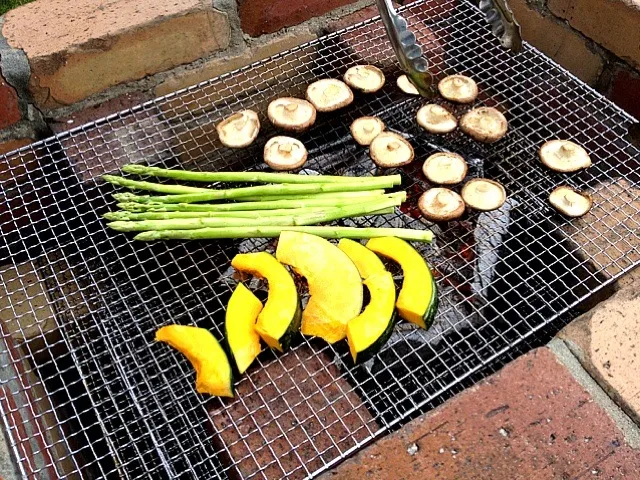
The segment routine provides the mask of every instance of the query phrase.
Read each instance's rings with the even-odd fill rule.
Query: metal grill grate
[[[639,263],[639,151],[624,138],[633,119],[529,46],[516,57],[500,49],[477,10],[463,0],[426,0],[402,9],[439,75],[464,72],[478,81],[481,92],[477,103],[504,109],[511,126],[506,138],[492,146],[480,145],[458,133],[438,138],[420,131],[413,118],[423,100],[400,93],[393,82],[398,73],[381,24],[376,20],[362,23],[240,70],[35,144],[2,160],[0,218],[0,404],[3,424],[23,475],[78,478],[299,478],[317,475],[369,441],[451,394],[473,373],[505,359],[551,324],[557,327],[573,315],[572,308]],[[471,176],[486,176],[502,182],[510,195],[508,204],[495,214],[473,214],[463,222],[432,226],[437,239],[424,253],[438,274],[441,304],[435,326],[426,334],[401,325],[375,362],[355,368],[350,365],[346,347],[302,339],[285,356],[266,352],[239,381],[234,402],[206,398],[195,393],[191,368],[178,354],[152,340],[155,329],[170,322],[205,326],[221,336],[220,326],[230,293],[229,260],[240,249],[270,247],[271,242],[216,241],[134,244],[129,236],[108,231],[99,216],[113,208],[113,188],[98,177],[127,163],[140,162],[205,170],[257,168],[263,143],[274,133],[265,117],[267,102],[281,95],[301,96],[311,79],[340,76],[351,64],[375,63],[387,73],[388,82],[381,93],[357,96],[352,108],[320,117],[311,131],[299,136],[310,151],[309,169],[329,174],[372,171],[368,155],[347,135],[350,122],[361,115],[376,115],[413,142],[419,160],[440,149],[457,151],[469,160]],[[545,140],[557,137],[573,139],[591,151],[594,167],[572,177],[547,172],[537,161],[537,147]],[[230,151],[218,144],[213,124],[243,106],[260,111],[263,130],[257,142],[245,151]],[[564,221],[547,206],[546,195],[561,182],[595,191],[597,221]],[[416,166],[402,170],[409,207],[382,221],[391,224],[414,222],[412,204],[427,185]]]

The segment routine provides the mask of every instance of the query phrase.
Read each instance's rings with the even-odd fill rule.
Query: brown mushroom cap
[[[567,173],[568,172],[574,172],[592,165],[590,156],[584,148],[579,145],[567,140],[552,140],[543,144],[539,150],[539,156],[543,164],[554,171]]]
[[[240,148],[248,146],[254,141],[258,134],[260,129],[260,123],[257,113],[251,110],[244,110],[239,112],[235,113],[221,121],[216,127],[219,138],[223,145],[232,148]]]
[[[379,90],[385,85],[385,77],[383,72],[378,68],[372,65],[356,65],[347,70],[344,76],[344,81],[351,87],[366,93],[371,93]]]
[[[286,130],[297,132],[304,131],[316,122],[316,108],[307,100],[290,97],[283,97],[272,101],[268,106],[267,114],[270,121],[276,126]]]
[[[312,83],[307,88],[306,93],[306,97],[309,102],[313,104],[317,111],[324,112],[328,112],[336,110],[350,104],[354,98],[353,93],[347,84],[337,79],[323,79]]]
[[[477,98],[478,92],[478,88],[476,82],[469,77],[462,75],[451,75],[441,80],[438,84],[438,89],[443,98],[458,103],[471,103]]]
[[[275,170],[291,170],[299,168],[306,162],[307,156],[307,151],[305,147],[299,140],[285,136],[276,136],[268,140],[264,148],[264,159],[268,166]]]
[[[410,163],[414,157],[414,152],[413,148],[409,142],[401,136],[395,133],[384,131],[375,137],[370,145],[370,156],[377,165],[384,168],[398,167]]]
[[[444,133],[448,133],[454,130],[458,124],[456,117],[442,106],[435,104],[427,104],[419,109],[416,116],[418,124],[428,132],[437,134]]]
[[[557,210],[566,216],[574,218],[582,216],[588,212],[592,206],[592,199],[590,195],[586,193],[578,191],[568,186],[559,186],[550,193],[549,198],[550,204]]]
[[[366,117],[361,117],[353,121],[350,127],[351,134],[357,143],[364,146],[370,145],[374,138],[380,134],[385,128],[384,122],[377,117],[365,116]]]
[[[506,192],[503,186],[499,183],[488,179],[479,178],[471,180],[465,184],[461,191],[461,195],[467,206],[476,210],[483,211],[489,211],[498,209],[506,202]]]
[[[396,83],[399,88],[405,93],[412,95],[421,95],[415,86],[409,79],[406,75],[402,75],[397,78]]]
[[[450,221],[461,217],[465,211],[465,203],[460,195],[446,188],[432,188],[422,194],[418,202],[418,206],[423,216],[427,219],[435,222],[442,221]]]
[[[480,107],[471,110],[462,116],[460,120],[460,126],[461,130],[476,140],[487,143],[492,143],[502,138],[506,134],[508,126],[507,120],[501,112],[492,107]]]
[[[424,163],[422,169],[425,176],[431,183],[446,185],[451,185],[459,183],[463,181],[467,173],[468,166],[463,157],[455,153],[447,152],[439,152],[428,157]]]

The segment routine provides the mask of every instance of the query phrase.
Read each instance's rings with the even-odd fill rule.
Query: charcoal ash
[[[473,290],[484,297],[495,276],[495,268],[500,259],[500,247],[503,243],[504,239],[508,232],[511,221],[510,211],[518,205],[517,201],[511,198],[506,201],[503,206],[494,211],[479,214],[475,230],[475,236],[477,255],[477,265],[474,273]]]

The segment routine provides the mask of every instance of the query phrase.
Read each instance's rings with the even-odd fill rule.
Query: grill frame
[[[24,226],[18,229],[17,243],[22,243],[25,252],[18,252],[18,259],[37,263],[27,274],[14,277],[20,285],[15,291],[23,291],[28,298],[26,276],[29,273],[41,279],[55,298],[47,297],[47,292],[38,293],[31,298],[44,299],[62,336],[50,345],[46,340],[35,353],[15,353],[16,350],[5,350],[0,346],[0,353],[9,355],[9,366],[13,367],[24,359],[41,366],[42,362],[33,359],[57,347],[67,347],[69,370],[78,369],[80,380],[62,384],[61,388],[74,400],[63,406],[75,411],[70,417],[79,424],[81,435],[87,436],[96,426],[102,430],[104,445],[77,448],[70,439],[75,434],[63,434],[62,444],[70,453],[69,457],[74,469],[84,471],[82,461],[75,459],[87,453],[91,469],[100,477],[143,478],[145,474],[179,478],[181,475],[198,474],[198,468],[206,467],[216,449],[199,451],[194,447],[186,453],[195,457],[181,461],[188,467],[177,472],[171,448],[181,445],[181,435],[185,432],[170,430],[174,439],[173,447],[166,445],[163,433],[154,425],[145,402],[158,390],[178,402],[187,426],[197,428],[189,413],[205,408],[205,401],[194,394],[189,380],[192,378],[190,368],[177,355],[149,343],[119,345],[118,338],[124,339],[130,334],[146,339],[150,332],[149,323],[144,328],[138,323],[119,325],[117,320],[140,317],[148,320],[162,311],[171,311],[177,303],[186,314],[174,319],[178,323],[192,322],[199,311],[212,317],[224,308],[224,296],[217,296],[213,300],[201,298],[207,291],[215,291],[214,282],[208,275],[212,270],[202,271],[197,262],[187,267],[203,278],[205,285],[195,290],[189,301],[174,299],[171,305],[157,306],[158,299],[165,293],[163,286],[171,286],[173,281],[155,281],[150,278],[154,272],[125,273],[136,291],[136,282],[151,286],[155,294],[148,303],[131,304],[124,287],[117,280],[123,271],[116,270],[113,278],[98,275],[100,271],[110,272],[112,258],[122,263],[123,269],[132,259],[161,266],[175,263],[176,269],[170,273],[175,276],[185,273],[179,271],[186,257],[195,255],[200,262],[212,254],[212,249],[199,245],[195,247],[135,245],[148,253],[138,253],[130,246],[131,238],[107,233],[106,239],[78,239],[76,231],[86,231],[89,236],[104,229],[98,216],[114,203],[105,198],[112,191],[90,177],[100,171],[112,171],[124,159],[129,161],[150,152],[167,166],[175,165],[175,159],[165,157],[168,150],[174,158],[174,151],[182,152],[183,159],[189,166],[208,169],[212,163],[217,168],[228,168],[232,163],[217,150],[204,151],[212,145],[207,131],[196,133],[214,120],[226,116],[242,104],[249,104],[245,92],[252,91],[262,106],[260,109],[262,124],[267,100],[274,97],[275,87],[268,90],[262,87],[272,81],[267,76],[256,82],[251,73],[280,69],[286,74],[294,65],[302,70],[292,77],[285,75],[284,83],[278,87],[282,92],[291,84],[298,95],[303,84],[316,77],[318,71],[344,71],[356,57],[341,50],[339,44],[346,36],[355,35],[355,47],[363,47],[365,53],[387,60],[391,58],[391,51],[386,42],[376,45],[375,40],[385,38],[378,16],[235,71],[150,101],[28,146],[6,156],[10,160],[20,159],[23,166],[33,154],[38,162],[45,160],[47,164],[20,174],[21,163],[10,168],[10,180],[2,186],[5,200],[16,193],[36,196],[25,204],[38,203],[46,213],[53,212],[53,217],[37,217],[39,211],[26,210],[26,214],[9,212],[10,221],[0,220],[0,227],[34,217],[42,229],[26,230]],[[553,308],[554,314],[529,326],[527,319],[534,321],[531,317],[524,317],[525,331],[518,331],[523,322],[505,323],[511,327],[506,332],[491,325],[471,326],[472,335],[455,340],[445,340],[458,362],[451,367],[442,363],[447,372],[433,380],[435,384],[418,402],[408,394],[406,399],[411,406],[403,410],[377,412],[375,430],[365,422],[366,439],[342,444],[338,441],[332,447],[339,453],[328,460],[321,458],[321,467],[312,471],[286,471],[271,445],[267,446],[285,477],[302,473],[312,478],[361,448],[365,444],[407,421],[418,413],[444,399],[469,379],[488,367],[494,368],[523,344],[535,343],[535,336],[550,325],[560,326],[576,313],[572,310],[640,263],[639,259],[622,264],[619,258],[611,258],[611,254],[595,244],[598,237],[589,241],[596,245],[596,256],[610,258],[607,264],[591,259],[596,264],[596,272],[584,273],[589,284],[585,293],[580,290],[561,308]],[[496,65],[482,66],[485,62],[497,61],[498,65],[531,65],[532,73],[542,78],[545,74],[541,67],[549,67],[547,75],[558,90],[558,96],[547,95],[550,106],[543,101],[538,109],[549,106],[548,115],[573,113],[561,105],[552,106],[562,96],[579,109],[591,108],[586,100],[572,98],[569,94],[579,92],[601,107],[592,113],[616,115],[620,122],[630,126],[635,120],[527,44],[518,61],[501,52],[476,7],[454,0],[438,4],[422,0],[400,8],[420,40],[420,35],[431,31],[434,36],[426,43],[427,54],[432,53],[438,61],[444,61],[445,55],[433,51],[433,40],[442,38],[446,32],[449,47],[453,43],[459,51],[455,60],[480,81],[483,91],[491,86],[486,80],[488,74],[498,68]],[[525,201],[532,203],[525,212],[533,216],[535,227],[552,227],[551,233],[562,239],[554,242],[552,247],[566,251],[567,258],[578,249],[564,244],[567,236],[561,229],[572,223],[555,218],[548,220],[550,210],[543,197],[556,184],[550,178],[540,177],[540,167],[532,168],[530,173],[521,170],[527,166],[518,163],[516,156],[526,153],[531,157],[531,150],[537,143],[518,134],[524,128],[520,117],[526,117],[526,109],[519,116],[516,113],[524,108],[521,103],[506,111],[514,129],[509,133],[509,144],[500,143],[490,147],[470,147],[471,142],[458,134],[448,145],[482,157],[486,161],[477,166],[477,174],[487,170],[492,175],[495,173],[513,196],[521,199],[521,206]],[[8,431],[14,455],[25,478],[30,472],[39,470],[37,466],[31,465],[24,441],[41,440],[40,453],[51,457],[54,442],[47,439],[45,433],[27,434],[25,439],[10,414],[23,415],[24,410],[31,410],[34,425],[38,423],[36,400],[25,400],[25,408],[8,407],[6,395],[0,398],[5,430]],[[342,119],[379,110],[391,120],[391,125],[404,131],[411,131],[412,115],[402,118],[402,110],[417,110],[420,100],[386,93],[363,100],[360,96],[353,113],[340,114]],[[167,376],[158,388],[147,379],[136,378],[126,357],[137,358],[140,352],[150,352],[150,362],[160,370],[167,368]],[[589,185],[611,173],[621,171],[620,165],[595,166],[595,171],[576,176],[558,176],[576,186]],[[474,335],[481,339],[493,333],[492,342],[506,344],[487,355],[465,344]],[[179,112],[186,100],[193,104],[203,102],[197,98],[204,91],[204,101],[221,95],[224,106],[217,110],[204,110],[206,107]],[[337,359],[345,353],[330,347],[304,341],[301,345],[315,348],[315,356],[322,353],[332,356],[331,365],[341,365]],[[460,352],[471,349],[480,361],[462,373],[458,369],[468,359]],[[413,347],[395,362],[409,370],[408,358],[425,353]],[[639,151],[622,140],[620,133],[598,148],[613,147],[618,142],[631,152]],[[317,131],[310,158],[321,151],[320,142],[332,140]],[[352,391],[365,397],[362,402],[369,408],[378,401],[359,390],[360,385],[349,392],[343,392],[345,398]],[[81,206],[98,201],[99,208],[90,207],[89,212],[72,205],[69,198],[81,199]],[[471,58],[458,44],[465,37],[477,51]],[[499,72],[490,75],[494,81],[493,89],[510,84]],[[18,318],[20,304],[10,301],[9,307],[0,306],[0,314],[10,311]],[[573,138],[581,139],[580,122],[568,124],[565,131],[574,132]],[[535,138],[542,137],[541,132],[560,127],[540,125],[529,132]],[[182,381],[183,396],[171,393],[170,381]],[[244,154],[231,155],[231,160],[244,167],[250,167]],[[621,176],[636,185],[638,171],[622,164],[631,171]],[[142,464],[152,465],[152,470],[143,472],[128,459],[130,454]],[[124,434],[140,434],[140,446],[136,442],[118,437],[124,428]],[[32,386],[22,384],[11,394],[29,395]],[[268,356],[260,361],[261,367],[279,363],[278,357]],[[75,405],[83,398],[90,402],[90,409],[78,412]],[[0,265],[0,274],[25,262],[14,262]],[[23,176],[33,177],[29,187],[22,187],[16,183]],[[65,227],[70,232],[68,237],[50,236],[47,227],[57,234]],[[438,15],[439,20],[422,23],[425,12]],[[2,339],[11,342],[17,330],[7,333],[3,325]],[[55,391],[45,379],[43,390],[50,397]],[[445,7],[458,8],[451,18],[441,11]],[[212,466],[220,470],[221,477],[230,470],[213,461]],[[492,165],[486,165],[505,150],[508,154]],[[137,415],[140,419],[127,426],[128,415]],[[69,304],[69,298],[80,295],[78,306]],[[353,378],[349,371],[341,369],[341,379]],[[40,188],[50,188],[51,195],[35,193]],[[11,245],[16,243],[10,236],[5,249],[12,253]],[[431,346],[425,348],[436,356],[443,353]],[[55,416],[60,407],[47,400]],[[80,419],[94,411],[96,418],[83,421]],[[452,382],[436,381],[449,375],[455,377]],[[507,271],[526,283],[519,271]],[[527,234],[520,231],[514,237],[518,242]],[[506,148],[528,142],[525,149]],[[559,83],[562,78],[572,87],[564,89]],[[492,96],[481,96],[479,103],[486,103]],[[92,135],[99,134],[103,143],[93,141]],[[438,362],[426,360],[423,365],[427,368]],[[226,252],[214,256],[229,261]],[[63,272],[50,273],[60,263]],[[0,380],[0,388],[9,386],[8,380]],[[369,39],[357,40],[358,35],[372,35]],[[532,102],[546,93],[538,90]],[[101,252],[100,245],[106,243],[111,248]],[[89,169],[86,168],[94,160],[105,156]],[[586,259],[577,265],[588,270]],[[228,102],[224,99],[234,91],[236,95]],[[69,218],[68,213],[78,212],[78,218]],[[474,73],[472,60],[480,61]],[[514,255],[526,250],[526,245],[511,254]],[[158,412],[166,414],[161,404],[157,404]],[[448,274],[438,280],[443,287]],[[307,372],[313,382],[317,372]],[[447,73],[453,73],[454,67],[447,64]],[[296,63],[301,56],[310,62]],[[45,462],[44,469],[57,469]],[[219,334],[219,325],[209,325]],[[114,457],[113,466],[104,457]],[[631,252],[640,255],[637,247],[632,247]],[[51,197],[53,204],[41,204]],[[59,247],[55,252],[48,251],[48,247]],[[44,366],[57,365],[53,359]],[[16,186],[4,188],[15,180]],[[266,135],[260,135],[261,142],[266,141]],[[396,414],[390,421],[384,416]],[[100,317],[106,313],[110,322]],[[615,133],[612,128],[602,134]],[[601,158],[597,148],[594,156]],[[557,281],[564,284],[564,280],[558,276]],[[510,341],[512,333],[518,337]],[[260,473],[251,478],[262,478]],[[208,162],[201,157],[213,158]],[[388,81],[396,77],[387,75]],[[61,281],[59,273],[66,275]],[[64,374],[67,370],[52,373]],[[289,444],[294,449],[300,445]],[[76,158],[75,164],[68,157]],[[222,86],[222,92],[214,87]],[[546,299],[547,307],[553,307]],[[388,67],[385,73],[394,70]],[[600,120],[595,125],[604,125]],[[506,274],[497,275],[506,279]],[[524,86],[526,81],[516,85]],[[523,186],[529,180],[531,185]]]

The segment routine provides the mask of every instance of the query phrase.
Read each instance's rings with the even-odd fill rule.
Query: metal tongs
[[[422,49],[417,43],[415,34],[408,29],[407,21],[400,15],[396,11],[392,5],[391,0],[376,0],[377,6],[391,44],[401,68],[423,97],[432,98],[435,94],[435,88],[433,76],[429,71],[429,62],[423,55]],[[492,33],[499,38],[503,46],[515,52],[521,51],[522,43],[519,25],[516,21],[511,10],[505,0],[480,0],[479,7],[492,27]]]

